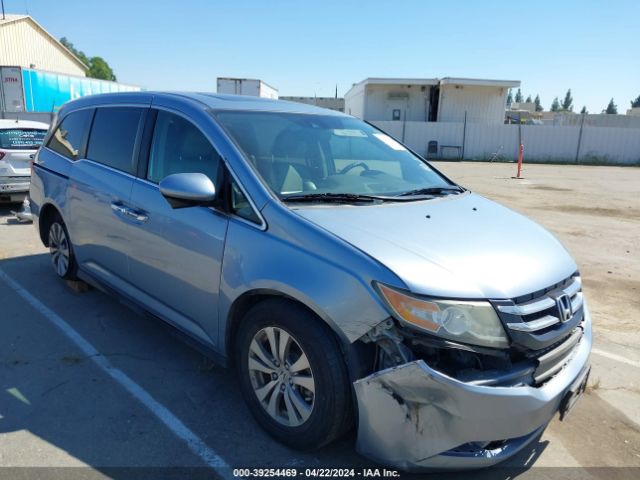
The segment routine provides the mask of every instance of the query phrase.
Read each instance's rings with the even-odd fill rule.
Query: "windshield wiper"
[[[393,197],[389,197],[372,195],[347,193],[336,193],[327,192],[323,193],[296,194],[282,197],[282,201],[293,201],[297,202],[314,201],[339,202],[345,203],[362,201],[367,202],[373,202],[378,200],[387,201],[397,201],[397,199]]]
[[[430,187],[417,189],[404,192],[398,195],[402,197],[407,196],[411,196],[428,195],[433,196],[442,195],[446,195],[454,193],[461,193],[465,191],[465,189],[459,186],[446,186],[444,187]]]

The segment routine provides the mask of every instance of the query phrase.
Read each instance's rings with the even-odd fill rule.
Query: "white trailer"
[[[3,67],[0,67],[0,111],[5,112],[25,112],[25,107],[22,72],[19,67]]]
[[[217,93],[252,96],[273,99],[278,99],[278,90],[270,86],[261,80],[257,79],[231,78],[225,77],[219,77],[217,80]]]

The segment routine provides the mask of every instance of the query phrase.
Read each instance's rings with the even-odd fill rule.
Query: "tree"
[[[88,67],[90,66],[90,61],[88,57],[82,52],[76,49],[72,43],[65,37],[62,37],[59,42],[69,50]]]
[[[556,112],[560,111],[561,107],[559,102],[558,97],[555,97],[553,101],[551,106],[551,110],[552,112]]]
[[[571,89],[569,89],[566,93],[565,97],[561,105],[562,106],[562,110],[567,111],[573,111],[573,99],[571,95]]]
[[[513,98],[511,89],[509,89],[507,98],[506,102],[508,106],[509,105],[513,103]]]
[[[514,99],[516,103],[521,103],[523,102],[523,98],[520,87],[519,89],[518,87],[517,93],[516,91],[515,99]]]
[[[618,113],[617,109],[617,105],[614,103],[614,99],[612,97],[605,111],[606,114],[616,114]]]
[[[582,114],[588,114],[588,112],[586,108],[586,106],[583,106],[580,112]]]
[[[527,103],[531,103],[532,101],[531,95],[528,95],[525,101]]]
[[[113,81],[118,81],[113,71],[106,61],[101,57],[96,56],[94,57],[89,57],[83,52],[75,48],[73,44],[66,37],[62,37],[59,42],[69,50],[88,67],[87,76],[93,78],[108,80]]]
[[[536,95],[535,100],[534,98],[535,108],[536,112],[540,112],[543,111],[543,107],[542,107],[539,95]]]
[[[90,59],[90,67],[88,72],[88,76],[94,78],[103,79],[112,81],[116,81],[116,77],[107,62],[101,57],[96,56]]]
[[[631,107],[634,108],[640,108],[640,94],[636,99],[631,101]]]

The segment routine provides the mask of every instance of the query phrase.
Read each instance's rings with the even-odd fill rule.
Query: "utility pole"
[[[467,118],[467,112],[465,109],[463,128],[462,143],[461,156],[461,160],[464,160],[465,156],[465,148],[466,138]]]
[[[580,154],[581,145],[583,133],[584,124],[586,115],[586,113],[583,113],[582,115],[579,132],[577,145],[576,152],[575,162],[578,163]]]
[[[2,9],[2,19],[4,20],[6,19],[5,12],[4,4],[4,0],[0,0],[1,1]]]

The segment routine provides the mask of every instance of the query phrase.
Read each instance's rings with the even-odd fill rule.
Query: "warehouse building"
[[[460,78],[447,77],[442,79],[368,78],[354,85],[345,95],[345,112],[368,121],[461,122],[465,121],[477,123],[500,124],[504,123],[507,93],[509,89],[519,87],[521,81]]]
[[[0,118],[29,118],[33,120],[49,121],[54,113],[67,101],[84,96],[102,93],[139,90],[140,87],[86,77],[88,67],[31,17],[26,15],[6,15],[5,19],[0,18]]]
[[[26,15],[6,15],[5,19],[0,19],[0,65],[36,69],[76,76],[85,76],[89,68],[50,34],[31,17]]]

